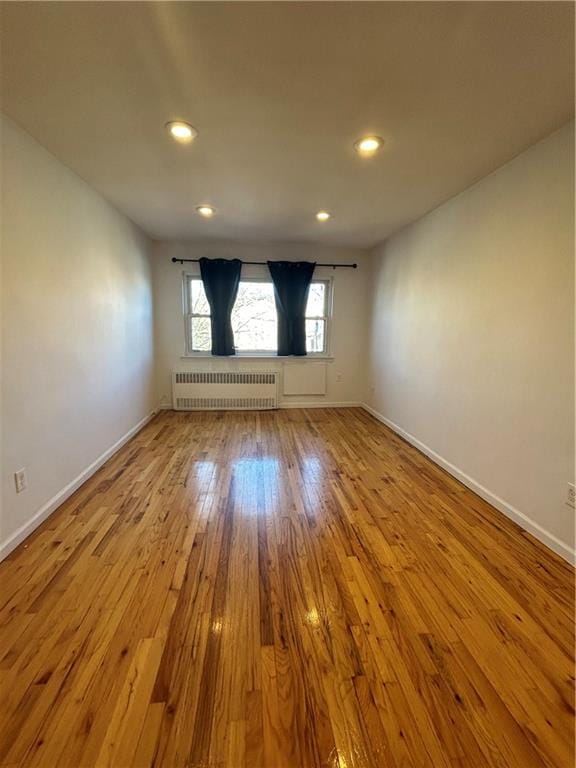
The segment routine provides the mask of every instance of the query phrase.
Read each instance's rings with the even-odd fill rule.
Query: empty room
[[[0,768],[574,768],[575,371],[574,2],[0,2],[0,444]]]

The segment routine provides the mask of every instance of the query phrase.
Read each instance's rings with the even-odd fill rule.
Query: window
[[[211,349],[211,340],[210,309],[201,279],[190,279],[187,281],[188,311],[188,351],[210,353]]]
[[[277,321],[273,286],[272,282],[256,281],[241,281],[239,287],[237,298],[233,308],[231,317],[234,336],[235,347],[237,351],[254,353],[265,352],[271,353],[275,352],[277,345]]]
[[[326,352],[326,327],[328,316],[327,308],[328,288],[329,283],[325,281],[312,281],[310,288],[306,310],[306,348],[308,354],[319,354]]]
[[[277,319],[273,283],[269,280],[254,278],[240,281],[237,298],[231,316],[236,351],[240,354],[274,355],[277,348]],[[187,354],[211,354],[211,343],[210,310],[201,278],[191,275],[184,275],[184,301],[185,305]],[[331,286],[331,280],[315,280],[311,282],[306,312],[306,331],[307,351],[309,355],[326,355],[328,350],[328,329]]]

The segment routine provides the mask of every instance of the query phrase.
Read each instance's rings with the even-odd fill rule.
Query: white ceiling
[[[6,113],[153,237],[174,239],[220,237],[251,240],[309,240],[362,247],[372,245],[482,177],[571,118],[573,99],[573,4],[549,2],[257,3],[3,2],[2,7],[2,105]],[[163,123],[175,117],[191,121],[200,133],[193,145],[178,146],[166,136]],[[372,160],[361,159],[351,150],[354,139],[371,132],[386,138],[386,148]],[[208,201],[218,209],[218,216],[207,222],[193,213],[195,204]],[[336,218],[326,225],[317,224],[313,214],[322,207],[331,210]]]

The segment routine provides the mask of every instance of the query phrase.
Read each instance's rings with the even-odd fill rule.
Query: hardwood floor
[[[573,569],[363,411],[326,409],[253,413],[161,413],[0,566],[0,765],[41,767],[126,766],[265,768],[411,768],[564,767],[573,766]]]

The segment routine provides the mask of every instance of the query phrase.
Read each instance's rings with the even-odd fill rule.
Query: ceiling
[[[2,2],[2,110],[155,239],[227,238],[249,240],[313,241],[369,248],[471,184],[572,118],[574,4],[550,2],[316,2],[190,2]],[[166,135],[165,121],[178,118],[190,121],[200,133],[192,145],[179,146]],[[352,142],[368,132],[383,136],[386,147],[371,160],[356,156]],[[198,203],[214,204],[219,215],[206,221],[193,212]],[[313,215],[323,207],[333,212],[333,221],[318,224]]]

